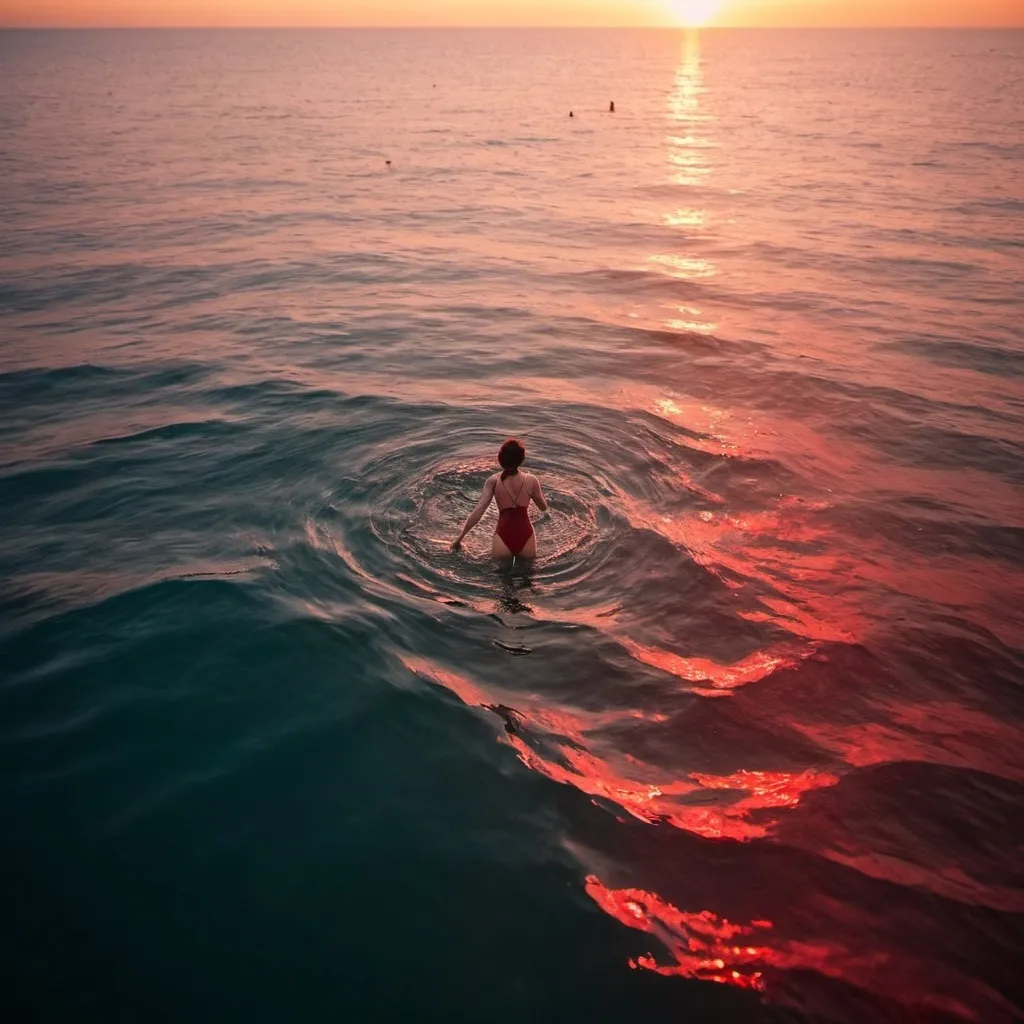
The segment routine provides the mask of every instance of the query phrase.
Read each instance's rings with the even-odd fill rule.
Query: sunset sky
[[[369,25],[642,26],[705,23],[715,25],[906,25],[983,26],[1024,24],[1024,0],[0,0],[0,25],[88,26],[221,25]]]

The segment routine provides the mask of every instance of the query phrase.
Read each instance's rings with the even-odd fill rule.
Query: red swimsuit
[[[519,506],[518,499],[526,485],[522,483],[518,496],[513,496],[506,484],[498,478],[512,502],[511,506],[505,509],[499,509],[499,515],[496,533],[506,546],[512,555],[518,555],[534,533],[528,510],[527,505]]]

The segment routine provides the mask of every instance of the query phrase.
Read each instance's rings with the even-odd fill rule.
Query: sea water
[[[0,778],[7,1019],[98,1021],[587,1021],[1020,1021],[1024,671],[1024,32],[215,32],[3,33],[0,42]],[[449,549],[508,435],[521,435],[552,506],[537,522],[541,558],[511,571],[488,560],[493,512],[455,554]]]

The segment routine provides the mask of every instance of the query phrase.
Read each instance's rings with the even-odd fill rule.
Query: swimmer
[[[464,525],[458,538],[451,546],[453,551],[459,550],[463,539],[478,523],[493,499],[498,508],[499,516],[492,542],[492,555],[497,558],[535,558],[537,553],[536,537],[528,511],[531,498],[542,512],[549,508],[537,477],[519,470],[527,452],[521,442],[510,438],[500,448],[498,460],[503,472],[492,475],[485,483],[480,499]]]
[[[615,113],[616,111],[615,104],[614,100],[610,102],[609,111],[611,113]]]

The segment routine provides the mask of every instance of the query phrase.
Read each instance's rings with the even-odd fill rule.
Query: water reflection
[[[763,936],[772,929],[771,921],[757,921],[747,925],[733,924],[710,911],[683,912],[656,894],[637,889],[611,889],[593,874],[586,879],[586,891],[603,910],[627,926],[655,936],[669,952],[674,963],[663,964],[649,953],[630,960],[631,968],[650,970],[663,975],[675,975],[764,991],[764,969],[778,961],[779,954],[764,943]]]
[[[705,92],[699,34],[695,31],[688,31],[684,36],[682,59],[677,71],[675,85],[669,100],[670,132],[667,138],[669,146],[668,160],[673,169],[672,182],[684,186],[700,186],[711,172],[711,168],[705,157],[705,150],[712,145],[707,133],[712,116],[702,108],[701,100]]]
[[[534,584],[533,575],[533,565],[531,561],[519,558],[512,563],[499,565],[497,572],[500,590],[497,600],[497,613],[530,614],[533,608],[522,598],[529,596]]]
[[[681,244],[691,244],[700,237],[707,225],[707,212],[699,201],[699,190],[705,187],[713,169],[707,157],[714,144],[708,131],[715,118],[702,107],[702,98],[705,92],[699,35],[695,29],[684,33],[682,56],[669,102],[669,129],[666,137],[671,184],[690,192],[686,203],[666,212],[664,216],[665,225],[679,230]],[[665,273],[684,282],[715,277],[718,267],[705,256],[691,253],[670,252],[654,254],[650,259]],[[690,302],[684,305],[670,305],[665,327],[676,332],[711,334],[715,328],[698,305]]]
[[[674,779],[635,756],[615,751],[615,741],[638,717],[638,709],[622,708],[593,711],[551,703],[549,696],[491,682],[478,681],[421,656],[399,655],[407,670],[501,721],[500,743],[512,749],[524,765],[554,781],[576,788],[596,805],[650,826],[653,845],[635,844],[627,828],[596,847],[566,841],[586,873],[583,889],[601,910],[625,926],[650,936],[650,946],[637,945],[623,967],[752,990],[774,1004],[797,1009],[828,993],[832,981],[859,991],[864,1004],[828,1017],[849,1024],[866,1020],[968,1020],[1006,1024],[1019,1018],[991,982],[949,970],[937,979],[929,964],[936,950],[919,934],[917,946],[900,941],[900,931],[912,925],[923,907],[921,894],[896,897],[892,885],[882,889],[858,874],[822,867],[808,890],[803,867],[785,867],[791,856],[770,841],[775,822],[813,791],[831,788],[840,781],[834,774],[810,769],[801,772],[739,769],[724,775],[691,771]],[[700,842],[678,847],[664,835],[664,829],[679,829]],[[702,876],[714,864],[715,884],[706,885]],[[677,860],[676,851],[685,851],[688,860]]]

